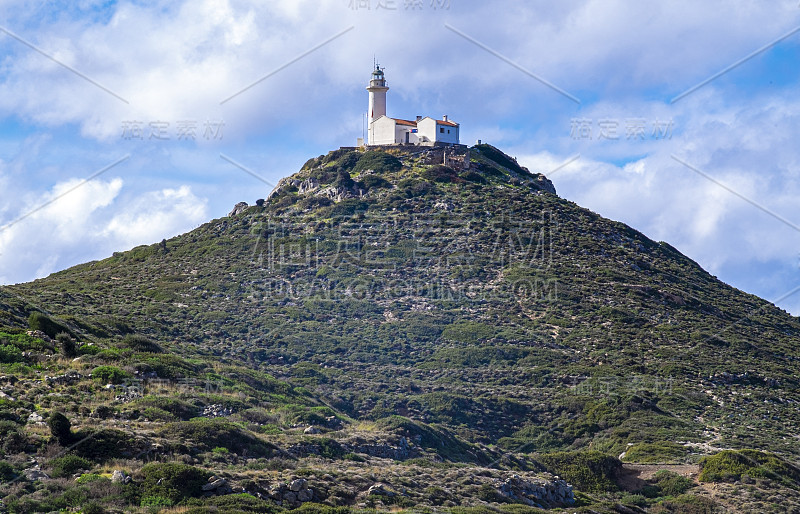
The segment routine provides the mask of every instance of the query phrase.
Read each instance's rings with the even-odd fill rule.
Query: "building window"
[[[440,133],[444,133],[444,128],[440,127]]]
[[[447,133],[450,134],[450,130],[448,128]]]

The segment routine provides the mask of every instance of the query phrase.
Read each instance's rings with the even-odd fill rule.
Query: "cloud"
[[[178,234],[189,226],[206,221],[207,211],[207,201],[197,198],[186,185],[176,189],[167,189],[142,194],[127,205],[107,223],[103,234],[120,243],[121,247],[129,247],[139,244],[151,243],[167,235]]]
[[[0,283],[10,283],[20,276],[39,278],[60,269],[89,260],[107,257],[114,251],[152,242],[179,234],[207,219],[206,201],[195,196],[188,186],[130,195],[125,195],[122,178],[112,178],[107,180],[96,179],[81,184],[81,179],[71,179],[58,183],[46,194],[34,201],[29,201],[26,212],[31,213],[0,230]]]

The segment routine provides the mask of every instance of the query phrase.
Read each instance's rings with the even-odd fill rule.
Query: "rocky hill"
[[[313,159],[254,205],[238,204],[229,215],[180,236],[56,273],[42,280],[0,288],[0,426],[4,457],[0,464],[0,493],[9,512],[35,512],[75,508],[93,512],[182,507],[181,512],[365,509],[567,510],[571,512],[779,512],[800,508],[798,369],[800,321],[769,303],[720,282],[674,248],[558,197],[551,182],[488,144],[467,148],[340,149]]]

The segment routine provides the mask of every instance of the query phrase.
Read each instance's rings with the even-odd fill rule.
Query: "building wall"
[[[418,134],[419,141],[436,142],[435,120],[429,117],[427,117],[417,122]]]
[[[436,120],[426,117],[417,122],[418,132],[420,140],[425,141],[450,143],[455,144],[459,144],[459,127],[455,127],[443,125],[438,125]],[[443,133],[440,129],[444,129]]]
[[[396,124],[394,119],[384,116],[371,123],[369,129],[369,145],[388,145],[395,144],[396,140]]]
[[[408,142],[411,144],[417,144],[418,140],[417,133],[410,132],[416,127],[406,125],[396,124],[395,137],[395,142],[401,144],[406,143],[406,134],[408,134]]]

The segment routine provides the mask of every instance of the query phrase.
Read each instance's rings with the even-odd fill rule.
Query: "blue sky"
[[[550,176],[561,196],[675,246],[724,281],[800,315],[800,284],[800,109],[800,30],[800,6],[796,1],[674,2],[601,1],[353,0],[72,2],[5,0],[0,13],[0,283],[26,282],[72,265],[184,232],[210,219],[226,215],[235,203],[263,198],[280,178],[297,171],[308,158],[354,142],[361,135],[367,83],[374,54],[386,69],[390,116],[447,115],[461,123],[462,143],[482,139],[517,157],[523,165]],[[733,68],[676,101],[672,100],[738,62]],[[260,176],[254,178],[229,160]]]

